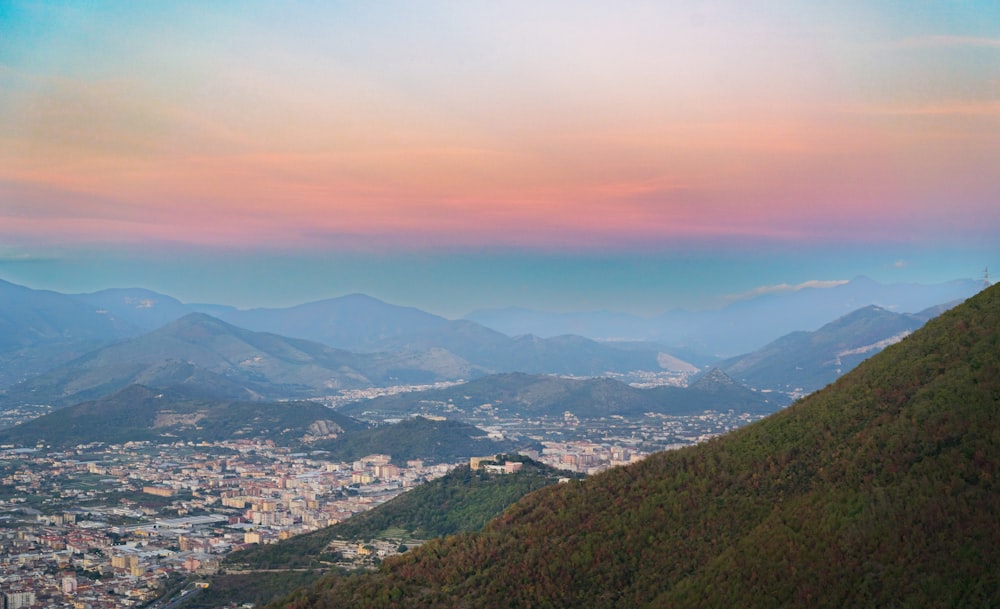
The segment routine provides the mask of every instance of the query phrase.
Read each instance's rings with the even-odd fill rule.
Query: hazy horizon
[[[453,4],[439,2],[244,4],[5,3],[0,19],[0,278],[34,288],[81,293],[116,287],[144,287],[190,302],[211,302],[244,308],[285,306],[358,292],[453,318],[481,308],[518,306],[553,311],[613,310],[649,316],[676,308],[716,308],[743,294],[844,281],[863,275],[884,283],[980,279],[985,267],[1000,269],[1000,6],[995,3],[811,3],[776,1],[752,5],[724,0],[712,3],[592,2]]]

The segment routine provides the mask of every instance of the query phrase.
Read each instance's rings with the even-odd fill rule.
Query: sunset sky
[[[453,317],[479,307],[518,305],[553,310],[613,309],[648,314],[679,307],[711,307],[766,285],[845,280],[863,274],[885,282],[979,278],[987,265],[1000,277],[1000,1],[948,1],[464,2],[0,2],[0,279],[66,292],[141,285],[192,302],[278,307],[357,291]]]

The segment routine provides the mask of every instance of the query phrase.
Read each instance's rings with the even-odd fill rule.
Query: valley
[[[0,577],[15,594],[34,594],[35,603],[48,607],[71,601],[109,608],[163,603],[178,594],[187,608],[210,607],[224,598],[262,604],[328,573],[377,569],[381,562],[457,530],[435,529],[426,518],[435,513],[448,518],[474,506],[486,512],[465,512],[476,532],[529,492],[561,480],[597,477],[707,444],[781,413],[799,396],[833,381],[868,357],[905,339],[941,311],[909,315],[868,305],[819,328],[781,336],[752,353],[724,360],[695,354],[700,368],[647,343],[600,344],[582,337],[508,339],[491,332],[472,332],[488,342],[456,344],[454,325],[409,309],[403,312],[420,323],[390,333],[410,350],[355,352],[317,342],[242,328],[171,301],[150,332],[136,331],[142,318],[107,318],[115,296],[134,303],[134,290],[90,297],[106,307],[97,319],[113,322],[105,344],[69,360],[38,369],[0,391]],[[338,323],[350,326],[355,347],[362,345],[365,324],[386,330],[386,317],[399,314],[393,307],[355,296],[338,303]],[[548,472],[540,478],[470,471],[469,464],[500,454]],[[46,336],[19,335],[15,357],[31,352],[33,339],[42,354],[67,340],[58,315],[49,319]],[[444,495],[469,506],[438,512],[421,502],[443,502]],[[245,318],[262,327],[286,314],[269,310]],[[154,315],[156,294],[146,293],[137,315]],[[512,359],[498,371],[487,366],[504,349]],[[313,320],[329,304],[307,308]],[[422,336],[419,349],[401,336]],[[60,302],[59,294],[45,293],[45,303]],[[364,312],[352,322],[344,311]],[[445,349],[447,343],[473,360]],[[466,339],[472,326],[461,324]]]

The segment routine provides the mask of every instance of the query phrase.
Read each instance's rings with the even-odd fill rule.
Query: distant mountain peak
[[[175,323],[192,324],[197,324],[230,325],[218,318],[208,314],[200,312],[192,312],[178,319]]]
[[[197,329],[206,330],[210,329],[216,331],[228,329],[235,331],[242,331],[244,330],[205,313],[196,312],[190,313],[166,325],[156,332],[171,333],[180,330],[186,330]]]
[[[716,367],[710,370],[699,378],[696,382],[691,385],[691,389],[706,390],[711,391],[731,387],[737,384],[733,379],[720,368]]]

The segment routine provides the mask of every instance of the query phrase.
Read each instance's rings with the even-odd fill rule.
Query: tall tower
[[[987,266],[984,270],[984,289],[990,287],[989,272],[988,268]]]

